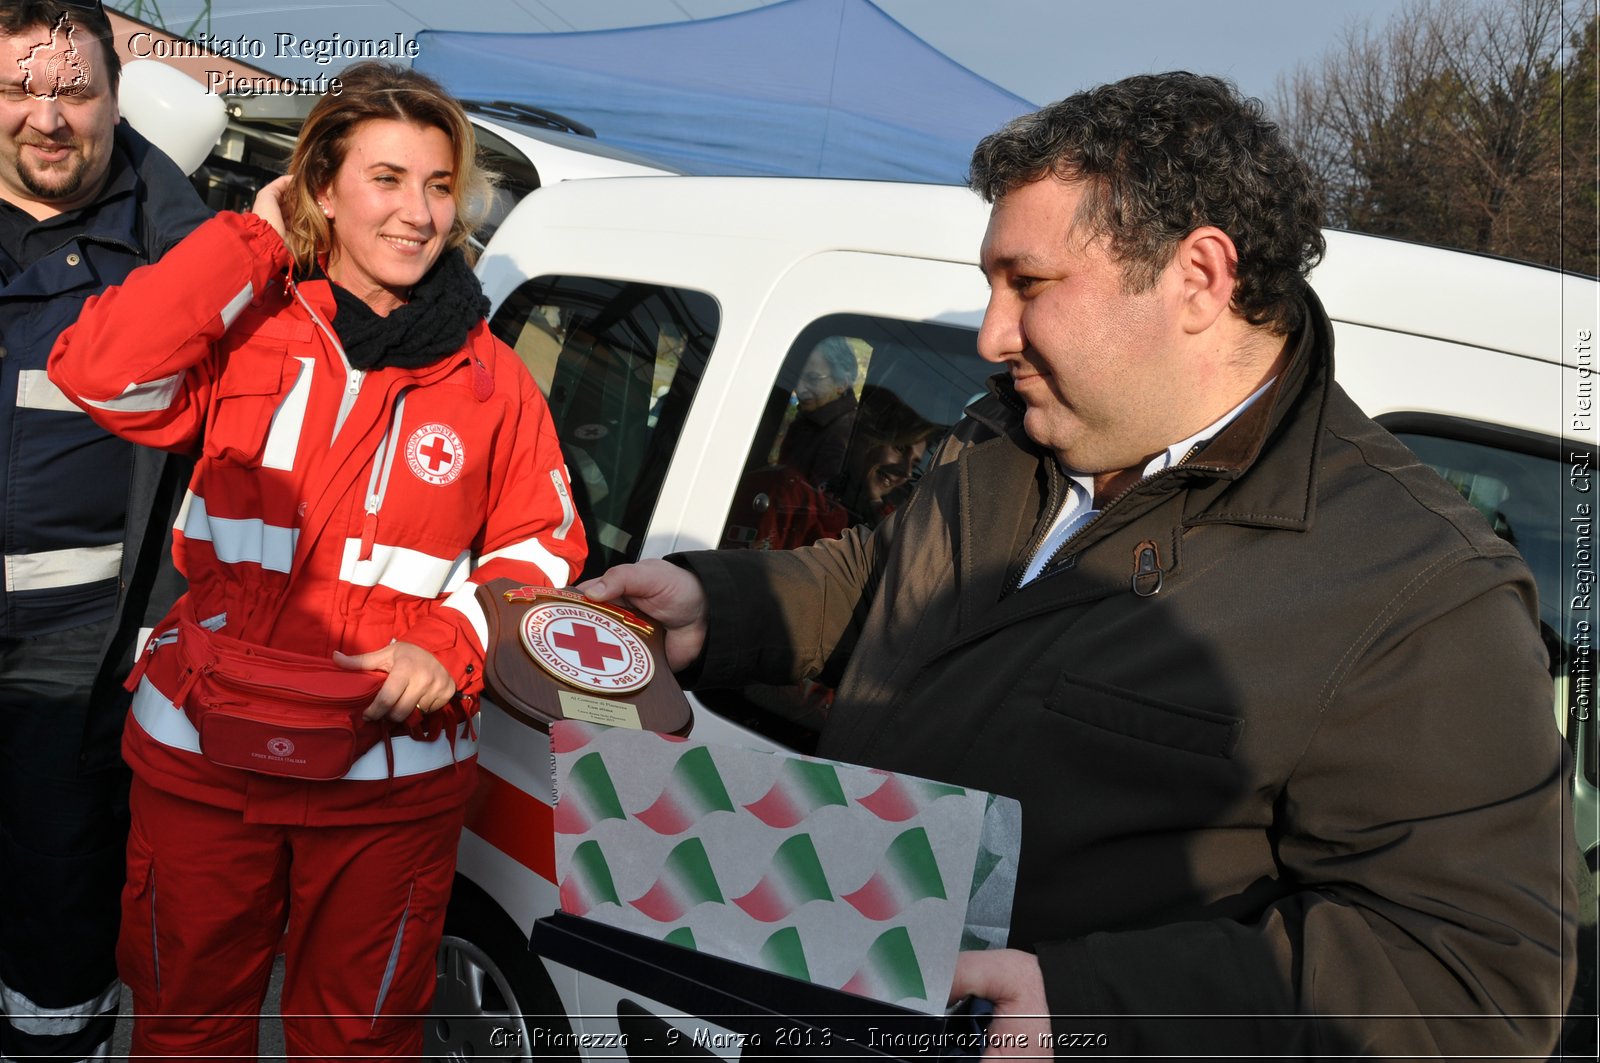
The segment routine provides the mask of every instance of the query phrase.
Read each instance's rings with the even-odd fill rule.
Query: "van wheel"
[[[572,1045],[571,1032],[555,989],[537,956],[528,949],[528,938],[480,888],[458,876],[452,893],[436,964],[435,1000],[424,1030],[424,1058],[431,1060],[458,1060],[481,1058],[513,1060],[576,1059],[559,1047]]]

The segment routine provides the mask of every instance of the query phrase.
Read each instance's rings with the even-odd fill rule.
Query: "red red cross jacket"
[[[563,587],[581,568],[586,545],[548,407],[520,359],[479,323],[458,353],[422,369],[351,370],[331,328],[335,304],[327,281],[288,283],[288,253],[279,235],[255,215],[221,214],[200,227],[158,263],[135,271],[125,284],[92,299],[50,355],[50,378],[106,428],[140,444],[201,454],[175,533],[175,562],[191,584],[184,606],[195,619],[224,618],[219,631],[250,642],[321,656],[377,650],[398,638],[434,653],[465,695],[480,690],[487,623],[473,597],[476,582],[502,577]],[[189,719],[172,705],[175,655],[156,640],[123,745],[134,771],[163,790],[246,812],[259,821],[329,824],[383,822],[429,814],[464,798],[471,788],[477,729],[458,698],[445,734],[432,742],[399,737],[370,751],[341,781],[307,783],[219,767],[204,759]]]

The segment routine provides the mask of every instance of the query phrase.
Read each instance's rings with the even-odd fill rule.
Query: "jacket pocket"
[[[203,452],[207,458],[226,464],[252,466],[258,463],[266,443],[269,427],[280,400],[285,373],[286,344],[282,341],[256,339],[231,352],[214,390],[212,405],[204,431]]]
[[[1222,758],[1232,757],[1245,721],[1230,716],[1136,695],[1131,692],[1070,675],[1060,675],[1045,702],[1046,709],[1093,728],[1178,750]]]
[[[416,869],[410,881],[405,885],[386,967],[381,975],[374,1001],[372,1020],[375,1031],[382,1032],[386,1023],[408,1023],[417,1015],[426,1013],[431,1002],[435,978],[435,958],[442,938],[444,917],[454,876],[456,857],[452,851],[447,856]]]
[[[116,953],[119,977],[127,984],[138,1007],[157,1009],[160,1001],[160,977],[155,866],[152,854],[135,832],[129,838],[127,875],[122,894],[122,916]]]

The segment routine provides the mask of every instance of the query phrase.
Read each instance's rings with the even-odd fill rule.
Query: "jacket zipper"
[[[358,561],[370,560],[375,544],[378,522],[378,513],[385,497],[396,453],[406,394],[410,389],[406,387],[398,396],[391,415],[391,423],[373,459],[373,468],[367,488]],[[346,373],[346,382],[333,431],[333,438],[336,439],[360,391],[366,372],[352,367],[336,335],[310,305],[297,286],[291,282],[290,286],[296,298],[338,354]]]
[[[404,406],[410,387],[401,390],[393,406],[390,425],[382,440],[374,457],[372,471],[368,482],[363,521],[359,561],[370,560],[374,548],[378,522],[378,514],[385,498],[399,444],[398,437],[402,427]]]
[[[1035,583],[1056,572],[1062,571],[1058,564],[1068,553],[1068,549],[1090,529],[1096,526],[1113,507],[1136,490],[1180,468],[1187,467],[1186,463],[1201,449],[1198,444],[1189,449],[1178,461],[1154,473],[1142,477],[1127,487],[1100,509],[1099,514],[1076,530],[1058,546],[1035,579]],[[1051,469],[1051,513],[1059,506],[1057,484],[1065,477],[1054,463]],[[1007,593],[1020,589],[1027,566],[1026,561],[1018,570]],[[1027,557],[1031,558],[1049,530],[1046,524],[1032,542]],[[1140,570],[1136,559],[1135,576],[1149,576],[1149,572]],[[1220,473],[1221,468],[1211,467]]]
[[[346,382],[331,438],[336,439],[359,393],[366,371],[353,368],[350,364],[341,344],[333,331],[313,309],[292,280],[289,287],[315,324],[335,350],[345,371]]]
[[[1006,591],[1007,596],[1021,588],[1023,577],[1027,571],[1031,560],[1047,536],[1051,526],[1050,522],[1040,521],[1038,529],[1030,541],[1029,546]],[[1049,471],[1046,513],[1055,514],[1064,502],[1063,495],[1067,493],[1063,486],[1066,478],[1052,456],[1048,467]],[[1049,567],[1060,553],[1059,548],[1036,578],[1041,578],[1049,571]],[[1077,531],[1062,543],[1063,547],[1078,537]]]

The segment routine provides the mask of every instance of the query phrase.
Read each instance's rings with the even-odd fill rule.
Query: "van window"
[[[838,535],[853,525],[875,526],[904,503],[966,405],[981,394],[994,367],[978,358],[972,329],[853,315],[831,315],[813,322],[793,341],[771,392],[724,525],[720,547],[727,549],[787,549]],[[702,702],[736,722],[805,752],[812,749],[831,702],[832,690],[810,682],[798,687],[751,686],[740,691],[700,691]]]
[[[634,282],[578,276],[540,276],[524,283],[504,301],[491,322],[492,331],[522,358],[549,401],[574,488],[576,506],[587,532],[589,554],[579,581],[600,574],[611,566],[636,559],[716,334],[721,313],[713,297],[701,292]]]
[[[1594,633],[1588,624],[1593,614],[1588,598],[1578,593],[1594,583],[1592,532],[1582,521],[1573,519],[1573,477],[1592,478],[1592,454],[1580,452],[1572,462],[1556,442],[1538,436],[1436,415],[1390,416],[1379,419],[1407,446],[1450,483],[1484,516],[1496,534],[1517,548],[1532,571],[1537,585],[1541,628],[1550,658],[1557,719],[1574,750],[1577,765],[1592,794],[1600,759],[1594,715]]]

